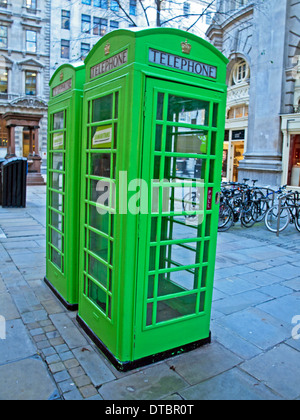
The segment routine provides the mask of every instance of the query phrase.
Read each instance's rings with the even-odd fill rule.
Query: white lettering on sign
[[[96,65],[91,68],[90,75],[91,79],[92,79],[102,74],[115,69],[127,63],[128,59],[128,51],[127,49],[123,51]]]
[[[68,80],[54,88],[53,88],[52,92],[52,96],[54,97],[65,92],[66,91],[72,88],[72,79],[70,79]]]
[[[205,76],[216,80],[217,74],[217,67],[206,64],[175,55],[160,51],[149,48],[149,62],[171,68],[184,71],[201,76]]]

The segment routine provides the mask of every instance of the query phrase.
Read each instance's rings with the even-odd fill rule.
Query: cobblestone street
[[[300,339],[292,338],[292,330],[297,331],[300,315],[300,235],[292,225],[278,237],[267,230],[263,224],[247,229],[237,225],[227,232],[219,233],[211,327],[212,343],[192,351],[161,362],[125,373],[118,372],[106,359],[85,334],[76,321],[76,312],[68,312],[44,283],[46,242],[45,237],[46,187],[28,187],[27,207],[23,209],[0,209],[0,314],[5,320],[6,339],[0,339],[0,400],[35,399],[47,400],[52,399],[78,400],[87,399],[110,400],[161,400],[248,399],[289,400],[300,399]]]

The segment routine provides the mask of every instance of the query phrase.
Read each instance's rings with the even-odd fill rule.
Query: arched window
[[[234,86],[246,81],[250,78],[250,70],[249,66],[245,60],[244,59],[240,59],[234,66],[231,73],[230,82],[230,86]]]

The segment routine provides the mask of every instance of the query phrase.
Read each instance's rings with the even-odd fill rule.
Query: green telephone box
[[[218,221],[218,199],[220,188],[226,101],[226,58],[210,44],[194,35],[168,27],[138,30],[117,30],[103,37],[94,47],[85,60],[86,72],[83,105],[83,127],[80,268],[79,308],[77,318],[80,324],[118,369],[125,371],[198,346],[210,342],[210,322]]]
[[[47,173],[47,240],[46,273],[45,282],[68,309],[75,310],[78,306],[78,284],[79,222],[79,208],[81,152],[81,125],[83,86],[85,79],[85,70],[83,62],[76,65],[65,64],[58,68],[50,80],[50,98],[48,106],[48,141],[47,160],[48,164]]]

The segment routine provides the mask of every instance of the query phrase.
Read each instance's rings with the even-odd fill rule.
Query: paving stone
[[[72,359],[66,360],[64,364],[65,364],[66,368],[69,369],[79,366],[79,364],[78,360],[73,357]]]
[[[84,375],[74,378],[74,381],[79,388],[87,385],[91,384],[90,378],[86,375]]]
[[[48,364],[52,364],[56,363],[61,362],[61,359],[58,354],[54,353],[56,354],[51,355],[46,357],[46,361]]]
[[[268,388],[237,368],[234,368],[215,377],[202,382],[180,392],[180,395],[186,400],[232,400],[240,401],[251,400],[251,401],[258,400],[280,400],[281,398],[270,390]]]
[[[294,266],[290,264],[285,264],[265,270],[266,272],[267,273],[281,278],[287,280],[292,279],[299,276],[299,267]]]
[[[250,268],[244,265],[234,265],[233,267],[221,268],[215,271],[215,281],[219,279],[226,278],[231,276],[235,276],[247,273],[250,273],[254,271]]]
[[[265,286],[258,290],[260,291],[275,298],[278,298],[292,293],[291,289],[282,285],[283,284],[272,284],[274,285]]]
[[[85,346],[86,351],[82,351],[82,347],[73,350],[74,355],[84,369],[86,373],[90,378],[94,386],[99,386],[107,382],[111,381],[115,379],[115,377],[111,371],[107,366],[101,357],[89,346]]]
[[[63,363],[61,362],[56,362],[49,365],[50,371],[54,374],[61,371],[65,370],[65,367]]]
[[[44,356],[50,356],[54,354],[56,354],[56,350],[51,346],[51,347],[44,348],[42,354],[43,352]]]
[[[295,399],[300,397],[300,363],[299,365],[300,352],[284,344],[280,344],[279,346],[274,348],[267,352],[258,356],[253,359],[242,364],[241,368],[259,380],[264,382],[267,386],[278,393],[283,397],[287,399]]]
[[[232,296],[227,297],[214,302],[214,309],[226,315],[241,311],[252,306],[262,303],[271,299],[271,297],[267,295],[256,290],[252,290]]]
[[[79,390],[83,396],[84,398],[88,398],[93,396],[98,395],[98,392],[96,388],[92,385],[86,385],[86,386],[79,388]]]
[[[0,375],[1,379],[0,384],[0,400],[47,400],[59,398],[59,393],[44,364],[40,358],[29,358],[0,366]]]
[[[79,346],[84,346],[88,344],[86,340],[79,330],[74,324],[70,318],[64,313],[59,314],[54,314],[49,316],[55,326],[70,349],[75,348]]]
[[[80,392],[76,389],[75,389],[70,392],[67,392],[63,394],[64,401],[65,400],[74,400],[78,401],[79,400],[83,400],[83,398]]]
[[[262,350],[242,337],[237,334],[229,328],[224,328],[224,326],[219,324],[217,319],[217,321],[212,322],[211,331],[212,337],[212,341],[215,341],[221,344],[226,348],[241,358],[245,360],[250,359],[260,354]]]
[[[182,377],[172,370],[164,362],[156,365],[149,367],[116,380],[103,384],[99,391],[104,400],[154,400],[159,399],[165,396],[183,389],[188,385]]]
[[[275,299],[271,301],[258,305],[258,308],[270,314],[274,317],[287,323],[291,325],[291,322],[294,316],[298,315],[300,316],[300,292],[295,293]]]
[[[299,277],[283,282],[282,285],[287,287],[290,288],[295,291],[300,292],[300,277]]]
[[[243,279],[259,286],[264,286],[271,285],[275,283],[278,283],[283,280],[279,277],[273,274],[268,273],[266,269],[262,271],[257,271],[250,273],[251,274],[247,273],[243,274]]]
[[[219,374],[237,365],[242,362],[242,359],[216,342],[204,346],[192,351],[183,354],[169,360],[167,362],[169,366],[174,366],[176,372],[188,383],[192,385]]]
[[[241,277],[237,276],[235,277],[229,277],[215,281],[215,288],[228,295],[233,295],[245,292],[246,291],[252,290],[258,288],[257,284],[245,280]]]
[[[24,325],[20,319],[15,320],[11,320],[6,322],[6,340],[0,340],[0,364],[11,362],[19,359],[23,359],[36,354],[37,352],[36,347],[30,338]]]
[[[10,320],[19,318],[21,316],[20,315],[9,293],[0,293],[0,315],[5,317],[6,320]]]
[[[85,372],[84,371],[81,366],[78,366],[74,367],[70,369],[69,370],[70,375],[74,378],[84,375]]]
[[[77,390],[76,386],[71,378],[60,382],[59,383],[58,385],[61,390],[62,393],[72,392]]]
[[[226,328],[231,330],[236,334],[261,349],[266,350],[289,338],[291,336],[288,328],[280,322],[263,311],[256,308],[249,308],[244,310],[219,319],[218,323]]]
[[[59,383],[60,382],[67,381],[65,380],[69,380],[71,379],[69,374],[67,370],[64,370],[59,372],[55,374],[54,373],[54,377],[55,381]]]

